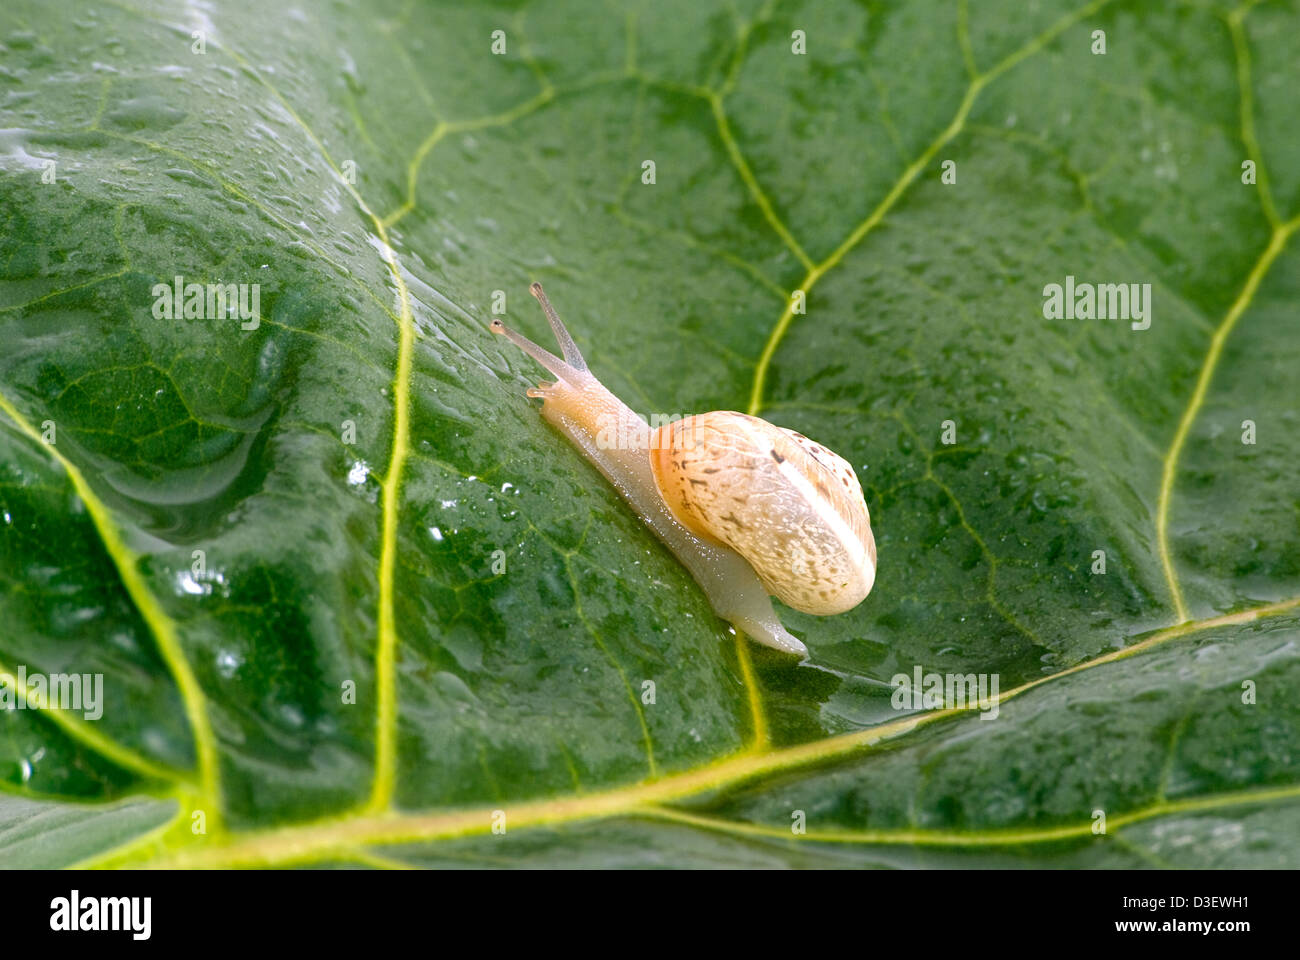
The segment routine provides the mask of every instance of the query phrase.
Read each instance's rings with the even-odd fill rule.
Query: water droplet
[[[242,660],[239,655],[231,651],[221,651],[217,656],[216,661],[217,669],[222,676],[228,679],[233,676],[241,664]]]

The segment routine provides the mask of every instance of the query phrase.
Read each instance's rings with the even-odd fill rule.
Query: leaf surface
[[[1297,866],[1300,529],[1297,297],[1300,289],[1296,10],[1292,6],[1138,3],[688,4],[253,4],[112,3],[96,7],[14,0],[0,14],[0,671],[103,675],[103,713],[0,710],[0,856],[5,864],[264,864],[688,866]],[[525,288],[540,279],[603,383],[645,416],[744,409],[819,440],[856,466],[872,513],[881,566],[873,594],[853,612],[826,620],[781,610],[813,655],[802,665],[733,636],[677,562],[523,394],[541,372],[486,329],[502,297],[508,322],[546,343],[546,326]],[[1044,319],[1044,286],[1077,282],[1151,284],[1151,322]],[[892,677],[925,672],[998,678],[998,711],[896,707]],[[175,280],[259,286],[255,318],[160,319],[157,287]]]

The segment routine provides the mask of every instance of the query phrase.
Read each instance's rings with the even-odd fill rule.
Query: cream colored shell
[[[788,605],[809,614],[828,615],[850,610],[865,598],[875,581],[876,553],[867,506],[853,468],[844,459],[800,434],[739,412],[715,411],[678,420],[657,429],[652,439],[651,463],[662,497],[682,524],[700,536],[725,544],[747,559],[765,588]]]

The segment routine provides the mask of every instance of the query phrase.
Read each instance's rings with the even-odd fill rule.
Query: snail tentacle
[[[561,348],[565,361],[576,370],[587,372],[587,365],[574,340],[569,332],[550,303],[539,282],[533,282],[530,286],[530,292],[540,303]]]
[[[500,319],[493,319],[490,324],[491,331],[495,334],[505,336],[550,372],[561,379],[572,384],[578,384],[590,376],[585,366],[579,368],[561,359],[503,323]]]

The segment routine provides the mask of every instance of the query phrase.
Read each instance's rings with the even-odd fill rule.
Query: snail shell
[[[712,411],[659,426],[652,440],[651,465],[662,496],[680,522],[697,535],[728,546],[747,559],[766,589],[792,608],[816,615],[838,614],[854,607],[866,597],[875,581],[876,553],[868,509],[854,470],[844,459],[798,433],[735,411]]]

